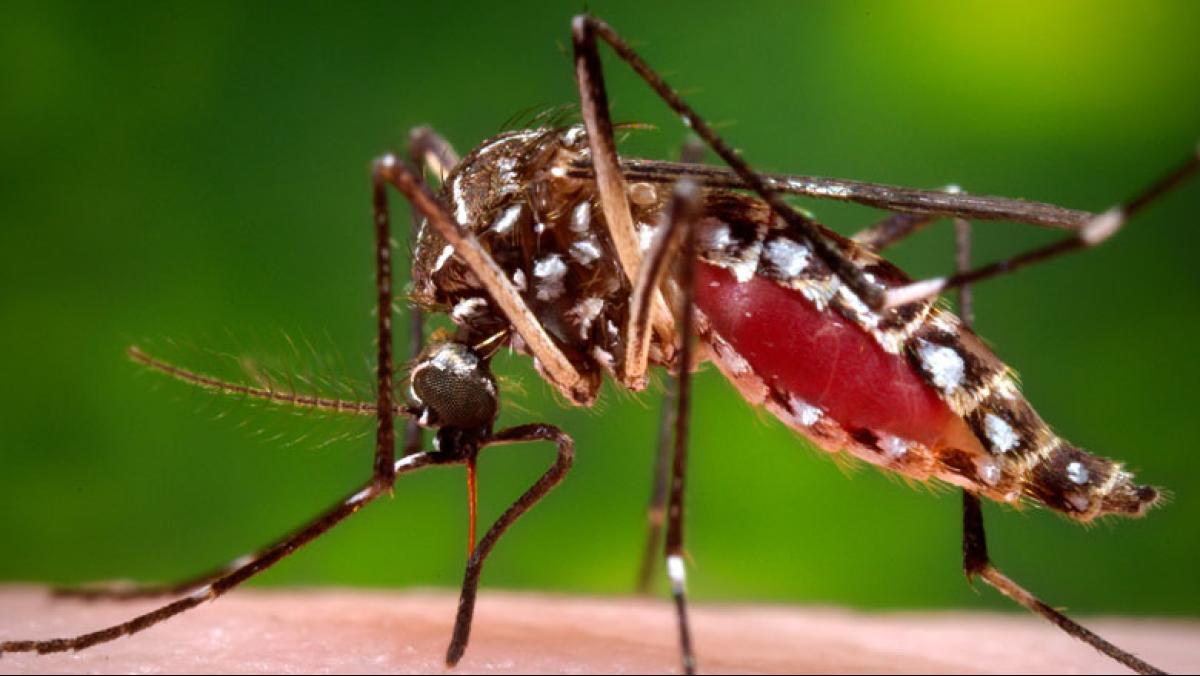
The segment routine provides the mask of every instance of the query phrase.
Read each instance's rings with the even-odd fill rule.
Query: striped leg
[[[376,280],[377,352],[377,397],[373,411],[376,418],[376,440],[373,481],[380,489],[390,489],[395,479],[395,439],[394,420],[396,413],[393,398],[392,326],[394,313],[392,297],[391,246],[390,221],[385,184],[377,172],[373,178],[374,244]],[[222,574],[222,570],[174,584],[123,587],[117,586],[99,586],[58,590],[56,595],[91,599],[114,598],[121,599],[153,597],[179,593]],[[151,358],[135,347],[130,347],[130,357],[174,376],[186,379],[193,374]],[[261,396],[247,388],[200,377],[191,379],[202,386],[231,392],[240,390],[252,396]],[[265,399],[278,399],[275,392],[267,392]],[[296,396],[291,394],[292,404],[298,404]]]
[[[1016,256],[977,268],[961,270],[950,276],[928,279],[888,290],[885,295],[884,307],[894,307],[936,295],[944,291],[1011,272],[1021,268],[1065,254],[1097,246],[1118,232],[1125,223],[1145,207],[1180,185],[1200,168],[1200,144],[1193,155],[1124,204],[1116,206],[1084,222],[1072,236],[1043,247],[1027,251]]]
[[[650,594],[653,578],[656,572],[662,543],[672,444],[676,395],[676,381],[669,372],[665,376],[664,395],[661,403],[655,462],[647,514],[647,531],[636,586],[637,593],[645,595]],[[680,152],[680,161],[687,164],[698,164],[703,160],[704,147],[696,138],[688,138]]]
[[[669,495],[665,551],[668,576],[675,603],[684,671],[688,674],[695,674],[696,664],[686,603],[686,579],[684,537],[684,501],[690,416],[691,368],[694,345],[694,282],[696,251],[696,236],[693,224],[700,208],[699,191],[689,180],[676,185],[670,208],[670,215],[662,240],[672,240],[672,230],[683,231],[677,277],[681,293],[677,322],[680,346],[677,360],[678,372],[675,391],[674,444]]]
[[[96,631],[71,637],[39,640],[16,640],[0,642],[0,654],[7,652],[30,652],[47,653],[79,650],[139,632],[223,594],[255,575],[265,570],[304,545],[310,542],[382,494],[388,487],[373,479],[354,494],[341,501],[298,530],[258,553],[237,560],[213,579],[191,590],[187,596],[125,622]],[[436,461],[427,453],[418,453],[404,458],[394,464],[391,474],[398,475],[420,469]]]
[[[1107,656],[1141,674],[1155,674],[1164,672],[1112,644],[1043,602],[1005,575],[991,563],[988,553],[980,499],[977,494],[964,489],[962,493],[963,527],[963,560],[964,570],[969,580],[980,578],[1006,596],[1035,613],[1044,617],[1070,635],[1090,645]],[[963,219],[956,219],[956,267],[959,272],[970,269],[970,223]],[[973,323],[973,307],[970,284],[965,283],[958,287],[959,316],[968,327]]]

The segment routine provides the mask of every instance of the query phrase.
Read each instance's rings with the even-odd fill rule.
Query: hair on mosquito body
[[[468,489],[468,555],[446,663],[455,666],[468,648],[482,567],[505,532],[568,476],[577,450],[570,434],[546,422],[497,428],[506,384],[492,373],[493,358],[505,350],[526,356],[564,404],[592,407],[605,381],[630,392],[645,392],[661,372],[665,390],[639,585],[644,591],[661,564],[671,591],[682,670],[698,669],[688,611],[685,494],[694,370],[710,363],[748,403],[840,460],[871,465],[905,481],[962,491],[963,570],[1109,657],[1144,674],[1158,669],[1085,628],[1030,593],[993,564],[987,549],[980,499],[1017,507],[1039,505],[1084,525],[1108,517],[1141,517],[1162,500],[1161,489],[1138,481],[1122,463],[1084,450],[1059,436],[1024,397],[1013,372],[974,331],[971,285],[1104,243],[1148,205],[1198,171],[1200,148],[1128,202],[1097,212],[951,189],[925,190],[846,179],[759,173],[607,23],[583,14],[570,24],[581,123],[569,123],[560,109],[519,119],[462,156],[429,126],[412,130],[406,154],[384,153],[372,165],[376,346],[373,390],[367,397],[335,376],[310,378],[242,362],[243,379],[231,379],[176,365],[139,346],[129,356],[147,368],[206,390],[305,411],[364,417],[374,423],[374,456],[369,480],[289,536],[219,569],[171,586],[71,589],[62,593],[91,599],[173,595],[178,600],[117,625],[74,637],[2,641],[0,653],[80,650],[138,632],[226,593],[392,490],[400,477],[434,466],[464,465]],[[694,148],[685,148],[676,162],[620,155],[600,58],[601,44],[615,53],[713,154],[714,164],[701,164]],[[553,463],[479,537],[476,505],[477,459],[493,447],[547,441],[556,448]],[[943,275],[914,280],[884,257],[885,249],[938,220],[954,221],[956,258]],[[1058,240],[979,266],[970,255],[972,222],[1001,220],[1037,225],[1059,233]],[[790,203],[793,197],[857,204],[885,212],[880,220],[847,238]],[[411,287],[402,295],[393,288],[392,191],[402,194],[412,208]],[[405,329],[394,322],[400,294],[411,308]],[[444,315],[450,328],[429,333],[426,314]],[[394,332],[409,333],[399,356]],[[955,311],[938,296],[957,293]]]

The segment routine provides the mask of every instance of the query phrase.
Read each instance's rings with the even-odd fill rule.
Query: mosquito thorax
[[[591,404],[606,373],[615,375],[625,352],[622,330],[628,323],[630,281],[623,271],[592,180],[572,175],[569,168],[590,157],[587,137],[581,125],[507,132],[485,141],[464,157],[442,183],[440,198],[458,225],[473,234],[542,326],[582,376],[581,395],[571,397],[577,404]],[[466,342],[473,343],[503,333],[509,347],[527,353],[523,342],[455,251],[432,227],[422,227],[414,247],[411,300],[422,307],[448,313]],[[647,183],[631,188],[631,207],[639,232],[660,221],[664,192]],[[652,361],[668,351],[656,338],[651,347]]]
[[[414,364],[410,374],[410,398],[419,412],[418,423],[426,427],[451,428],[458,430],[489,430],[498,415],[499,405],[497,387],[488,362],[473,351],[469,346],[455,342],[435,343],[426,349]]]

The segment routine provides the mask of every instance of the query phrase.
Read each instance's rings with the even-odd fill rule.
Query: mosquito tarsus
[[[1134,485],[1119,465],[1085,453],[1048,434],[987,351],[972,342],[970,284],[1060,255],[1101,244],[1142,208],[1197,171],[1197,153],[1127,203],[1098,214],[1019,200],[802,176],[758,174],[608,24],[586,15],[573,19],[572,36],[583,126],[531,129],[491,138],[464,158],[428,127],[412,131],[407,160],[388,153],[372,168],[377,329],[375,402],[334,400],[227,382],[161,361],[134,346],[129,355],[143,365],[199,387],[290,405],[373,416],[377,424],[372,477],[360,489],[273,545],[176,586],[63,590],[62,595],[95,598],[177,595],[176,601],[117,625],[75,637],[0,642],[0,652],[79,650],[142,630],[223,594],[283,558],[393,488],[398,477],[430,466],[460,464],[468,468],[470,519],[468,558],[446,664],[457,664],[467,647],[482,564],[506,530],[565,477],[575,456],[572,438],[551,424],[530,424],[494,431],[500,398],[489,360],[505,344],[532,356],[539,372],[573,404],[591,404],[606,373],[628,389],[643,390],[650,364],[673,373],[661,428],[641,585],[645,589],[661,546],[676,609],[683,666],[688,673],[697,668],[687,618],[683,524],[692,365],[711,357],[753,403],[763,404],[822,446],[849,446],[868,461],[920,478],[934,476],[962,485],[964,570],[1110,657],[1143,674],[1159,670],[1082,627],[1027,592],[992,565],[987,549],[979,495],[1010,501],[1032,499],[1084,521],[1106,513],[1140,515],[1158,498],[1154,488]],[[765,279],[800,293],[825,319],[834,311],[866,334],[902,365],[908,378],[921,377],[951,413],[945,428],[969,434],[960,448],[861,426],[838,425],[832,404],[812,405],[790,390],[764,386],[760,370],[716,330],[721,318],[700,311],[699,274],[713,289],[733,280],[742,292]],[[694,147],[676,164],[618,157],[598,44],[607,43],[729,168],[701,166]],[[475,541],[474,470],[477,455],[496,445],[549,441],[557,446],[555,462]],[[389,190],[401,192],[412,208],[415,244],[407,402],[395,400]],[[875,254],[940,217],[955,219],[958,253],[953,274],[913,283]],[[1056,243],[981,267],[970,267],[970,220],[1007,220],[1063,229],[1069,234]],[[784,200],[790,194],[857,202],[895,213],[850,239],[838,237]],[[427,311],[449,312],[458,327],[451,338],[426,345],[423,317]],[[960,320],[935,307],[933,295],[958,288]],[[396,418],[406,421],[400,458],[396,458]],[[976,411],[993,394],[1014,402]],[[422,450],[426,428],[436,431],[433,450]],[[1042,434],[1037,447],[1024,448],[1025,434]],[[438,193],[426,181],[438,177]]]

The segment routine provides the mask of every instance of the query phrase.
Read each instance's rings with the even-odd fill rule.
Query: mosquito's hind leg
[[[475,547],[467,562],[452,638],[446,654],[446,664],[452,667],[461,659],[469,641],[480,575],[484,562],[500,538],[512,524],[550,492],[565,476],[573,464],[574,456],[574,443],[571,437],[552,425],[544,424],[531,424],[506,429],[487,438],[481,444],[481,449],[495,445],[544,440],[554,442],[558,450],[554,464],[496,520]]]
[[[1126,222],[1144,208],[1184,182],[1200,169],[1200,144],[1191,156],[1125,203],[1115,206],[1080,225],[1072,236],[978,268],[959,270],[951,276],[929,279],[887,290],[884,307],[894,307],[936,295],[944,291],[1011,272],[1026,266],[1052,259],[1064,254],[1097,246],[1116,234]]]
[[[1089,644],[1107,656],[1142,674],[1165,673],[1133,655],[1115,646],[1041,601],[995,568],[988,555],[980,498],[977,494],[964,489],[962,493],[963,523],[963,560],[964,570],[969,580],[979,577],[1002,593],[1026,608],[1048,619],[1068,634]],[[971,226],[967,220],[955,218],[956,270],[970,270]],[[966,283],[958,288],[958,315],[969,328],[973,322],[973,304],[970,284]]]
[[[1132,654],[1119,648],[1048,605],[1006,576],[989,561],[979,496],[968,491],[963,491],[963,551],[965,572],[969,579],[980,578],[1009,598],[1053,623],[1068,634],[1090,645],[1103,654],[1141,674],[1161,674],[1166,673]]]

